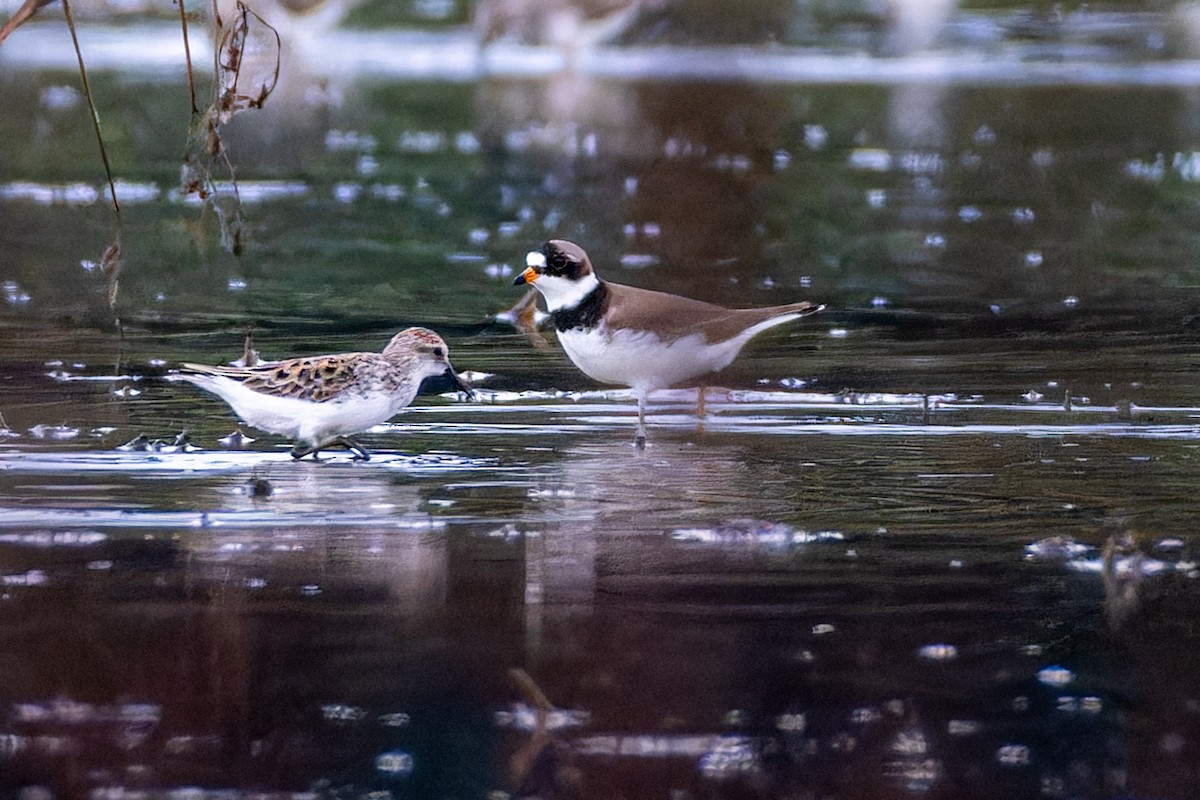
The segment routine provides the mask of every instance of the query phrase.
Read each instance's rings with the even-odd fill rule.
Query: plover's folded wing
[[[181,365],[180,375],[186,379],[189,375],[219,377],[237,381],[247,388],[268,395],[322,402],[335,397],[355,382],[356,368],[363,358],[378,357],[367,353],[350,353],[346,354],[297,358],[250,367],[211,366],[188,363]]]
[[[666,342],[699,333],[709,342],[725,341],[746,333],[753,335],[774,325],[819,311],[823,306],[806,302],[762,308],[732,309],[693,299],[624,285],[607,283],[611,296],[606,321],[609,327],[653,332]]]

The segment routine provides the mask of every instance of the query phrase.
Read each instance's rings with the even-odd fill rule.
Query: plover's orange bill
[[[527,267],[513,284],[532,284],[544,296],[560,342],[574,364],[598,382],[632,387],[638,399],[637,444],[644,445],[646,396],[653,390],[683,385],[728,366],[752,337],[772,327],[822,310],[825,306],[807,302],[762,308],[730,309],[684,297],[612,283],[598,277],[585,250],[570,241],[552,240],[526,257]]]
[[[185,364],[171,377],[191,383],[222,398],[248,424],[265,431],[289,437],[296,442],[290,454],[297,459],[338,443],[350,449],[358,459],[367,460],[370,453],[349,437],[384,422],[412,402],[424,378],[446,375],[459,390],[472,394],[450,365],[446,342],[430,329],[413,327],[396,334],[381,353],[357,352],[297,358],[245,367]]]

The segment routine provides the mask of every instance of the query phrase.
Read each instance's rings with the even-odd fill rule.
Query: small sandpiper
[[[245,367],[184,364],[171,378],[185,380],[224,399],[247,425],[296,440],[290,454],[297,460],[311,454],[316,459],[320,450],[336,443],[346,447],[360,460],[369,460],[370,453],[350,436],[386,421],[412,402],[424,378],[446,375],[459,390],[471,394],[449,362],[447,344],[434,331],[414,326],[395,335],[381,353],[358,352],[297,358]]]
[[[684,384],[728,366],[752,337],[772,327],[822,310],[825,306],[806,302],[761,308],[731,309],[687,298],[604,281],[597,276],[586,252],[578,244],[555,239],[527,255],[527,267],[513,284],[532,284],[544,297],[553,319],[559,340],[572,362],[590,377],[599,382],[632,387],[638,399],[637,445],[645,446],[645,402],[650,391]]]

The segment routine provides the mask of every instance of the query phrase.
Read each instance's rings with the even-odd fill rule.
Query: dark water
[[[114,227],[75,74],[24,68],[0,70],[0,415],[0,791],[13,796],[93,797],[1193,798],[1200,790],[1200,672],[1197,574],[1197,233],[1200,229],[1200,108],[1194,88],[1139,79],[1136,65],[1111,84],[990,81],[860,83],[629,78],[588,73],[451,80],[321,74],[226,129],[247,220],[241,257],[223,251],[219,216],[176,195],[188,100],[179,72],[99,71],[92,76],[123,201],[119,301],[110,310],[97,263]],[[733,305],[819,300],[829,311],[757,339],[709,392],[707,419],[697,423],[694,391],[666,391],[652,398],[649,447],[631,447],[635,413],[629,393],[590,384],[555,347],[540,349],[493,317],[521,296],[511,280],[528,250],[552,235],[584,243],[604,277]],[[220,363],[240,357],[247,328],[265,357],[372,349],[412,323],[442,332],[458,369],[477,373],[478,402],[430,391],[396,419],[363,436],[375,459],[292,462],[285,442],[259,433],[241,450],[221,444],[238,423],[220,401],[162,378],[180,360]],[[536,731],[539,691],[554,707]]]

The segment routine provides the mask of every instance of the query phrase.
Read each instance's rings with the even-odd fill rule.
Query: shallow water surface
[[[0,202],[0,790],[30,797],[436,797],[1193,798],[1200,790],[1197,504],[1200,440],[1195,243],[1200,128],[1186,60],[1112,63],[1079,79],[1004,61],[986,79],[959,72],[933,83],[887,75],[841,83],[815,68],[854,54],[808,51],[787,75],[745,50],[724,74],[672,50],[625,50],[563,71],[548,60],[486,74],[444,65],[426,72],[318,70],[308,88],[239,117],[225,131],[247,220],[240,256],[222,251],[220,215],[177,193],[186,93],[180,74],[108,66],[92,76],[122,184],[124,265],[114,309],[97,262],[113,230],[75,77],[16,51],[1,85]],[[546,335],[522,335],[495,318],[522,295],[511,283],[527,251],[552,235],[584,242],[604,277],[736,306],[814,299],[828,311],[759,336],[707,390],[703,419],[692,388],[654,394],[646,450],[632,446],[636,407],[628,390],[589,383]],[[320,462],[291,460],[287,442],[243,427],[220,400],[166,377],[180,361],[223,363],[241,357],[247,331],[264,358],[379,348],[408,324],[437,329],[478,388],[473,402],[432,381],[411,408],[361,436],[371,461],[328,450]]]

